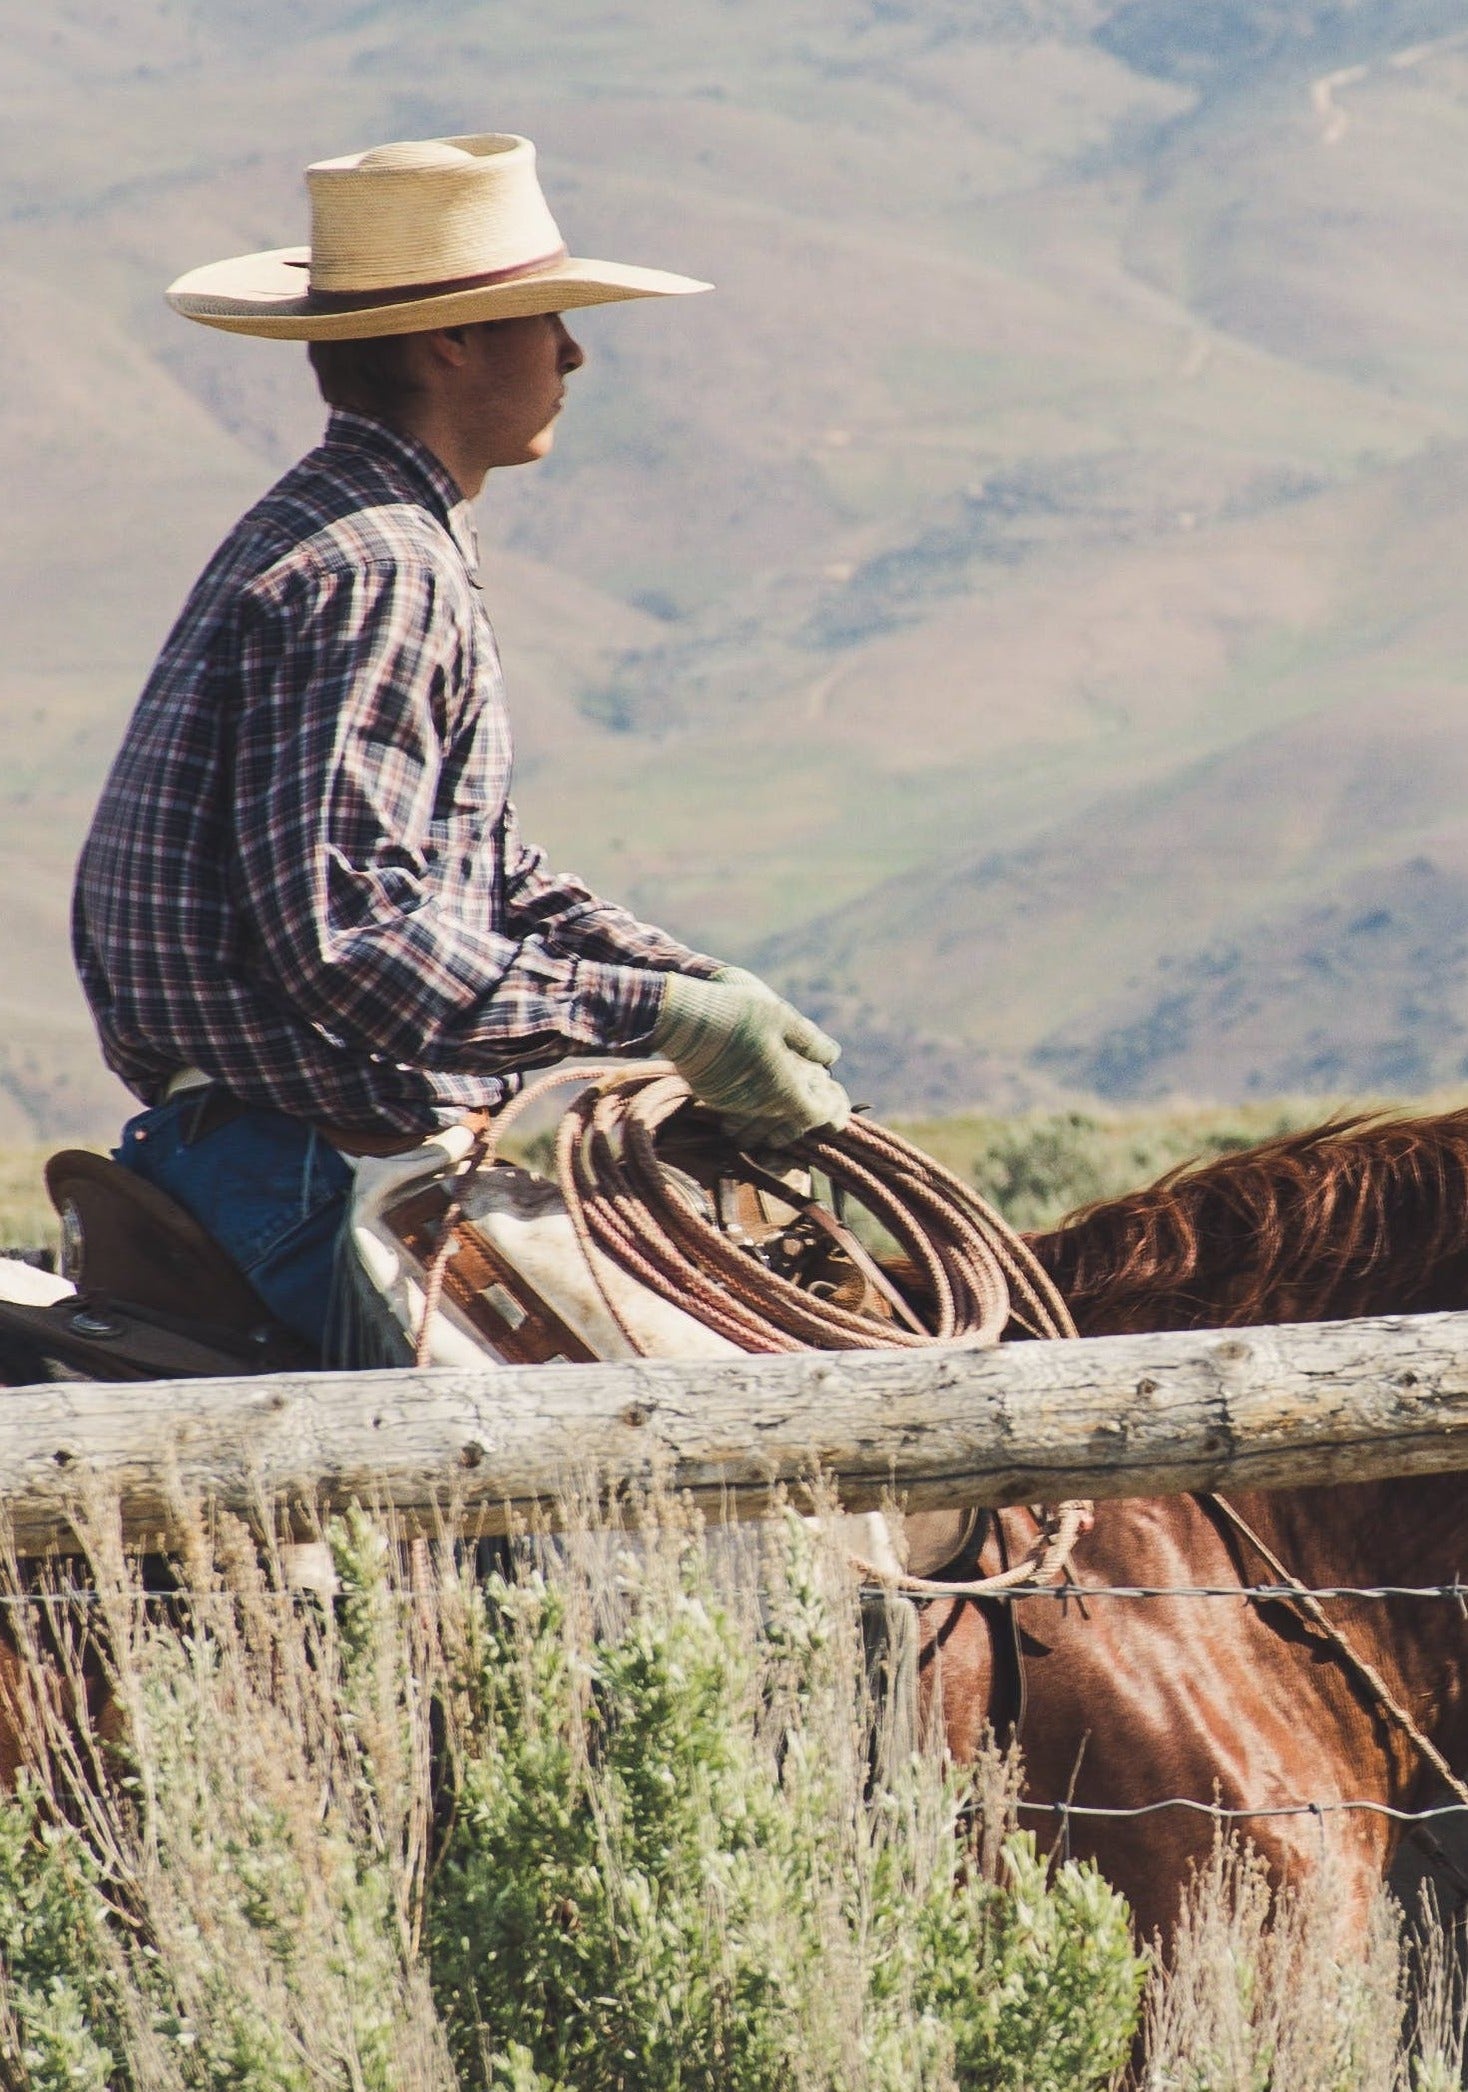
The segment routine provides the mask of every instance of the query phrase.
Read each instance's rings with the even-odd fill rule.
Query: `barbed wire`
[[[1068,1854],[1072,1819],[1132,1821],[1175,1809],[1201,1815],[1220,1825],[1307,1816],[1323,1823],[1325,1816],[1362,1811],[1410,1827],[1408,1836],[1419,1833],[1427,1840],[1429,1855],[1445,1868],[1468,1898],[1468,1880],[1422,1827],[1441,1818],[1468,1816],[1468,1801],[1458,1800],[1412,1810],[1362,1797],[1242,1806],[1202,1801],[1192,1796],[1166,1796],[1148,1803],[1131,1805],[1082,1804],[1069,1800],[1043,1801],[1016,1799],[1016,1812],[1052,1819]],[[1450,1582],[1423,1585],[1313,1586],[1297,1583],[1202,1585],[1040,1584],[1016,1585],[999,1594],[1006,1600],[1047,1598],[1056,1601],[1097,1599],[1212,1598],[1298,1605],[1301,1600],[1453,1600],[1468,1619],[1468,1588],[1456,1572]],[[1448,1770],[1439,1758],[1439,1770]]]
[[[1452,1582],[1431,1585],[1315,1586],[1300,1584],[1231,1584],[1223,1585],[1019,1584],[994,1595],[1006,1601],[1040,1599],[1060,1602],[1099,1599],[1213,1599],[1276,1603],[1308,1597],[1320,1600],[1447,1600],[1456,1602],[1468,1616],[1468,1583],[1455,1578]],[[0,1591],[0,1609],[37,1604],[90,1604],[119,1601],[124,1594],[102,1592],[86,1587],[61,1587],[52,1591]],[[135,1590],[126,1595],[138,1601],[164,1598],[197,1601],[208,1597],[231,1603],[240,1595],[225,1587],[210,1591],[167,1583],[153,1590]],[[303,1589],[316,1590],[316,1585],[267,1587],[248,1593],[252,1601],[261,1597],[295,1600]],[[863,1593],[873,1596],[902,1596],[880,1583],[862,1584]]]
[[[1426,1825],[1444,1818],[1468,1815],[1468,1803],[1452,1802],[1411,1810],[1361,1797],[1244,1807],[1202,1802],[1192,1797],[1172,1796],[1146,1804],[1123,1806],[1079,1804],[1064,1799],[1045,1803],[1017,1797],[1009,1803],[1015,1815],[1045,1816],[1057,1827],[1054,1850],[1068,1862],[1073,1856],[1071,1831],[1074,1819],[1128,1821],[1179,1809],[1211,1819],[1218,1826],[1304,1816],[1317,1822],[1323,1846],[1326,1816],[1355,1812],[1372,1814],[1403,1826],[1405,1841],[1417,1846],[1431,1867],[1459,1893],[1459,1911],[1468,1903],[1468,1876]],[[961,1813],[971,1819],[972,1809]]]
[[[1453,1802],[1411,1811],[1363,1798],[1240,1807],[1202,1802],[1193,1797],[1171,1796],[1146,1804],[1127,1806],[1084,1805],[1067,1801],[1044,1802],[1022,1799],[1013,1805],[1019,1810],[1059,1818],[1135,1819],[1171,1809],[1182,1809],[1223,1821],[1323,1815],[1353,1811],[1373,1813],[1400,1823],[1417,1824],[1444,1817],[1468,1815],[1468,1804]]]
[[[1451,1582],[1431,1585],[1315,1586],[1300,1584],[1250,1584],[1156,1586],[1076,1583],[1015,1585],[1000,1595],[1009,1598],[1089,1599],[1094,1598],[1192,1598],[1247,1599],[1265,1602],[1312,1597],[1318,1599],[1453,1599],[1468,1612],[1468,1584],[1455,1577]]]
[[[1228,1823],[1300,1817],[1317,1818],[1352,1812],[1369,1813],[1405,1826],[1420,1826],[1442,1819],[1468,1816],[1468,1802],[1447,1802],[1412,1810],[1362,1797],[1238,1806],[1178,1795],[1134,1805],[1107,1805],[1019,1798],[1012,1805],[1018,1813],[1053,1819],[1065,1836],[1070,1820],[1136,1820],[1176,1809]],[[89,1587],[0,1592],[0,1610],[22,1607],[74,1609],[123,1604],[135,1608],[193,1607],[208,1603],[230,1607],[269,1601],[291,1606],[318,1605],[337,1594],[316,1586],[265,1586],[244,1594],[225,1587],[203,1590],[184,1585],[151,1590],[123,1589],[111,1592]],[[1300,1596],[1292,1586],[1052,1586],[1017,1587],[1003,1596],[1059,1598],[1242,1597],[1266,1601]],[[1451,1584],[1425,1586],[1317,1587],[1309,1595],[1321,1597],[1468,1599],[1468,1586],[1455,1580]],[[435,1592],[402,1589],[389,1595],[417,1609]]]

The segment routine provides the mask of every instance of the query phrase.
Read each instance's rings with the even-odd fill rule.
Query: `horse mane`
[[[1286,1134],[1220,1159],[1180,1164],[1148,1189],[1083,1207],[1052,1230],[1028,1236],[1029,1244],[1067,1299],[1079,1329],[1087,1334],[1350,1317],[1376,1313],[1422,1311],[1468,1305],[1468,1109],[1419,1118],[1366,1114],[1337,1117],[1309,1131]]]

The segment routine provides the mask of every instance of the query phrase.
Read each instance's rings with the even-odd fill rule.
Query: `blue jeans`
[[[280,1322],[320,1350],[327,1349],[337,1243],[346,1215],[353,1172],[342,1156],[311,1127],[267,1110],[250,1110],[191,1141],[190,1129],[199,1112],[200,1092],[193,1092],[132,1118],[124,1126],[115,1159],[178,1201],[233,1260]]]

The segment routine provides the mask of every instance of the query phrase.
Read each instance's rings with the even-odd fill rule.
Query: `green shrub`
[[[1130,2043],[1141,1972],[1123,1904],[1089,1869],[1062,1868],[1053,1880],[1025,1838],[1008,1840],[1002,1886],[968,1863],[956,1827],[965,1791],[939,1764],[917,1753],[884,1754],[884,1775],[868,1793],[871,1740],[858,1629],[848,1599],[836,1599],[805,1528],[789,1523],[767,1559],[765,1628],[715,1587],[704,1548],[692,1538],[620,1555],[605,1578],[572,1551],[549,1576],[492,1588],[492,1618],[470,1679],[457,1818],[434,1892],[435,1976],[467,2081],[501,2086],[692,2092],[692,2088],[910,2088],[953,2085],[1076,2092],[1109,2084]]]
[[[915,1747],[911,1709],[896,1692],[870,1705],[861,1622],[838,1546],[788,1518],[708,1540],[665,1506],[643,1532],[596,1526],[522,1552],[517,1573],[480,1587],[445,1551],[401,1546],[376,1519],[353,1516],[333,1533],[341,1587],[332,1604],[301,1596],[228,1522],[195,1533],[181,1565],[188,1606],[151,1602],[105,1535],[82,1575],[100,1596],[29,1643],[18,1693],[38,1774],[0,1802],[0,2085],[7,2092],[643,2092],[1078,2092],[1112,2085],[1133,2036],[1142,1971],[1121,1901],[1089,1867],[1050,1866],[1012,1825],[1017,1765],[990,1752],[963,1776]],[[1278,1906],[1257,1863],[1223,1845],[1191,1894],[1174,1957],[1149,1980],[1147,2092],[1450,2092],[1463,2070],[1465,2000],[1447,1934],[1428,1910],[1412,1943],[1384,1896],[1364,1942],[1339,1935],[1341,1902],[1328,1875]],[[104,1737],[71,1721],[87,1651],[104,1650],[115,1693]],[[22,1638],[42,1614],[14,1608]]]
[[[108,2042],[117,2017],[109,1979],[105,1903],[99,1891],[98,1866],[85,1841],[70,1827],[48,1822],[41,1791],[24,1775],[15,1793],[0,1802],[0,2080],[46,2092],[108,2092],[118,2060]]]

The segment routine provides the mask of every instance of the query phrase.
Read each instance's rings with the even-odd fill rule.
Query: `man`
[[[471,503],[491,470],[532,462],[550,450],[566,382],[584,359],[560,314],[579,305],[707,289],[663,272],[569,258],[540,191],[529,141],[494,135],[387,146],[308,168],[313,243],[196,269],[168,292],[183,315],[231,331],[305,341],[331,414],[325,439],[239,522],[204,571],[155,665],[104,791],[79,867],[74,910],[75,957],[109,1063],[148,1108],[126,1126],[118,1159],[173,1195],[226,1247],[282,1322],[317,1345],[325,1338],[331,1266],[356,1154],[406,1149],[452,1118],[495,1109],[528,1068],[580,1053],[670,1057],[698,1095],[750,1140],[780,1145],[850,1109],[828,1069],[839,1049],[765,985],[605,903],[522,842],[508,796],[511,744],[494,636],[479,598]]]

